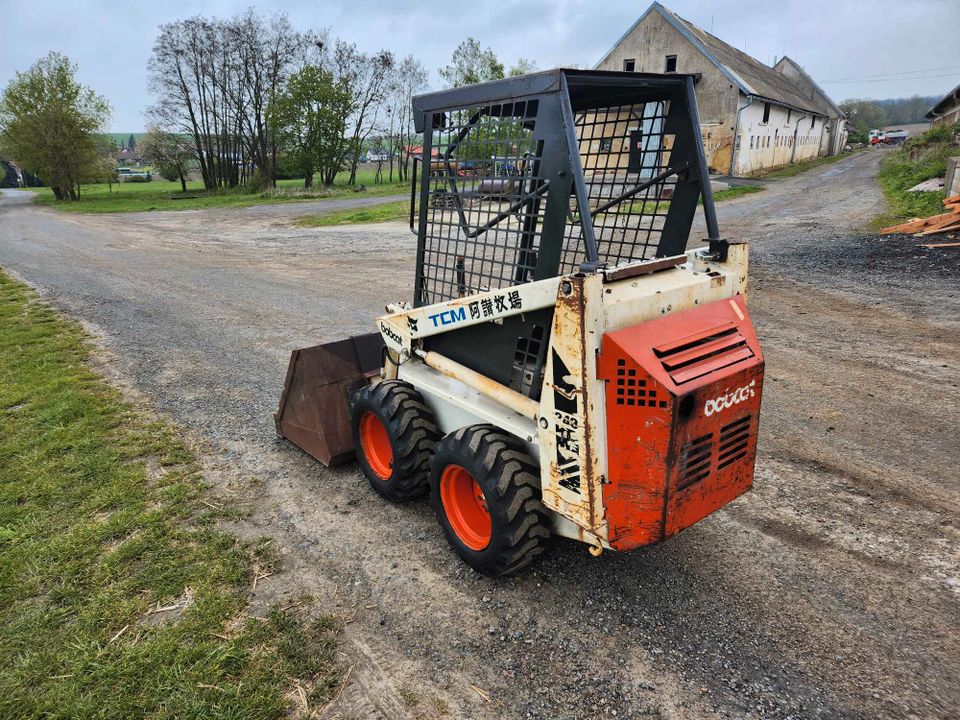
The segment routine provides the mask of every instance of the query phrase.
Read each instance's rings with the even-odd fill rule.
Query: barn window
[[[762,123],[768,123],[770,117],[771,103],[764,103],[763,118]]]
[[[604,138],[600,140],[599,147],[600,151],[605,152],[610,152],[612,149],[612,138]]]
[[[635,68],[635,59],[631,58],[632,59],[625,59],[623,62],[623,70],[627,72],[634,72]]]
[[[677,55],[667,55],[665,58],[665,71],[663,72],[669,73],[676,72],[677,68]]]

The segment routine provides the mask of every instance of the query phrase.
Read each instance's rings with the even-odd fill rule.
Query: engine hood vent
[[[747,340],[732,321],[653,347],[653,351],[672,380],[677,386],[690,382],[715,371],[752,358],[756,355],[748,344]]]

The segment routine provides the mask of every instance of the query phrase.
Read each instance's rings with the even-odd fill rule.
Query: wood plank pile
[[[882,235],[901,233],[923,236],[950,231],[960,230],[960,194],[944,199],[943,204],[947,212],[923,219],[913,219],[904,223],[884,228],[880,231]]]

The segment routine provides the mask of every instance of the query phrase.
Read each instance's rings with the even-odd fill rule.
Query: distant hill
[[[105,137],[111,138],[119,147],[121,145],[125,147],[130,136],[132,134],[136,143],[147,133],[140,132],[128,133],[104,133]]]

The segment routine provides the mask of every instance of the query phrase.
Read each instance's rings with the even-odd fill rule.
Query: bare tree
[[[389,178],[393,181],[394,158],[397,162],[398,179],[401,183],[408,179],[409,167],[409,154],[406,149],[418,143],[418,136],[415,130],[413,118],[412,101],[413,95],[426,91],[428,82],[428,73],[422,64],[413,55],[408,55],[395,66],[390,86],[389,103],[387,107],[389,144],[390,151]]]
[[[149,111],[154,123],[168,131],[187,133],[191,137],[205,188],[233,187],[249,182],[255,173],[257,185],[273,186],[275,179],[277,143],[271,135],[268,114],[271,102],[310,48],[313,34],[296,32],[284,14],[265,19],[251,10],[231,20],[207,19],[199,16],[161,26],[148,67],[150,88],[157,100]]]
[[[384,111],[391,75],[395,62],[392,52],[382,50],[370,56],[357,50],[355,45],[337,41],[334,51],[334,59],[337,75],[349,89],[353,98],[350,171],[349,184],[353,185],[356,181],[357,169],[364,142],[378,127],[380,114]]]

